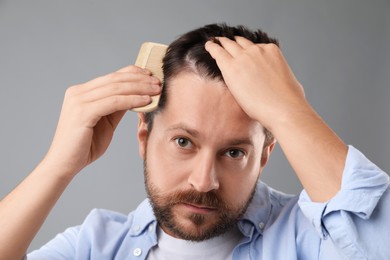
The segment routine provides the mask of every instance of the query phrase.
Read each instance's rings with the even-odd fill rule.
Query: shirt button
[[[152,224],[151,224],[148,229],[150,233],[153,232],[154,225]]]
[[[265,224],[262,222],[261,221],[258,225],[261,230],[264,228]]]
[[[136,248],[136,250],[135,248],[133,252],[134,256],[138,256],[137,257],[141,255],[142,254],[142,250],[140,248]]]
[[[133,229],[134,232],[138,232],[140,230],[140,226],[135,226]]]

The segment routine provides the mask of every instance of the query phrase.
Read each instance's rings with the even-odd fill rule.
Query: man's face
[[[145,174],[147,190],[152,203],[155,214],[160,225],[165,232],[179,238],[197,241],[207,239],[225,232],[233,226],[244,212],[253,194],[255,185],[260,173],[266,162],[271,148],[266,148],[265,154],[262,159],[262,151],[265,136],[261,125],[247,116],[239,106],[223,82],[203,78],[193,73],[181,73],[170,81],[168,101],[164,110],[155,116],[152,130],[149,134],[144,119],[141,115],[139,129],[140,153],[145,163]]]

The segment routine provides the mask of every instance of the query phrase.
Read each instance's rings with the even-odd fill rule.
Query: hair
[[[205,49],[205,43],[210,40],[219,43],[214,37],[226,37],[234,41],[236,36],[241,36],[255,43],[272,43],[279,46],[278,40],[270,37],[264,32],[260,30],[251,30],[244,26],[240,25],[235,27],[229,26],[224,23],[220,24],[210,24],[191,31],[184,34],[171,43],[168,47],[167,52],[164,58],[162,67],[164,78],[162,91],[157,109],[151,112],[145,113],[145,117],[149,133],[152,129],[154,116],[162,111],[166,105],[169,82],[181,72],[193,72],[204,78],[212,80],[224,81],[222,74],[216,62]],[[266,137],[264,145],[267,145],[272,142],[274,138],[271,132],[264,128],[264,133]]]

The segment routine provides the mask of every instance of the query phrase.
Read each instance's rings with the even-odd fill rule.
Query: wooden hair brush
[[[136,60],[135,65],[150,70],[153,76],[157,77],[162,83],[163,81],[162,60],[165,55],[168,46],[163,44],[156,43],[150,42],[146,42],[142,44]],[[131,109],[132,111],[139,112],[151,112],[157,108],[160,97],[160,95],[155,95],[157,96],[152,96],[152,102],[145,106]]]

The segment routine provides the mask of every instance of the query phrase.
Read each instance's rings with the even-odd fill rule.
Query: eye
[[[232,149],[228,150],[225,154],[229,157],[235,159],[239,159],[245,156],[245,152],[239,149]]]
[[[188,149],[192,147],[192,143],[189,139],[181,137],[179,137],[174,139],[175,143],[182,148],[186,148]]]

